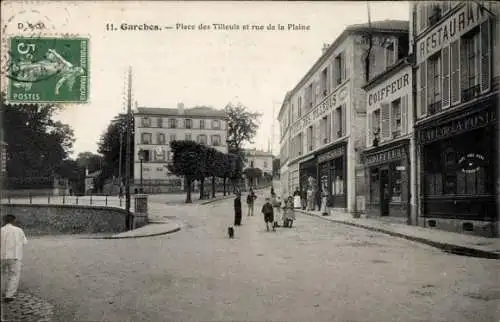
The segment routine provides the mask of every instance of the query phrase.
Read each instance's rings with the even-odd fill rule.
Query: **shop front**
[[[314,156],[309,157],[311,158],[304,161],[299,164],[299,177],[300,175],[299,183],[299,187],[300,191],[304,193],[308,189],[309,185],[310,178],[314,179],[315,182],[317,182],[317,174],[316,157]]]
[[[317,154],[317,162],[318,176],[321,180],[318,180],[319,196],[327,195],[327,203],[328,207],[337,208],[347,208],[347,186],[346,182],[347,174],[347,156],[346,149],[347,145],[344,141],[343,143],[335,145]]]
[[[461,113],[456,113],[434,121],[430,124],[426,124],[417,129],[422,171],[420,171],[421,179],[421,215],[426,225],[443,229],[461,232],[470,232],[474,234],[492,237],[498,234],[496,223],[498,219],[498,213],[496,201],[496,193],[498,157],[497,109],[495,96],[482,100]]]
[[[366,205],[366,210],[368,215],[382,216],[407,217],[407,208],[410,197],[408,186],[410,169],[411,165],[408,158],[409,144],[409,140],[400,140],[383,146],[375,148],[365,152],[365,164],[368,177],[368,182],[369,186]]]

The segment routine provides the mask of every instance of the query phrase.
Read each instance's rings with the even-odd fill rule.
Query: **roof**
[[[185,108],[182,114],[179,109],[175,108],[166,108],[144,107],[138,107],[135,114],[154,115],[177,116],[181,115],[186,116],[206,116],[221,117],[221,118],[226,116],[226,112],[223,110],[218,110],[214,108],[206,106],[197,106],[190,108]]]
[[[292,90],[286,93],[285,100],[295,92],[309,79],[319,66],[327,60],[333,53],[336,48],[344,41],[347,36],[357,33],[363,33],[367,32],[378,33],[408,33],[409,29],[409,21],[405,20],[391,20],[387,19],[382,21],[374,21],[370,23],[356,24],[347,26],[344,30],[327,49],[323,53]],[[278,115],[281,115],[284,104],[283,103]]]

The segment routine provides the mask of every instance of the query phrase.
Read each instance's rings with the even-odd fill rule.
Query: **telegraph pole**
[[[132,229],[132,215],[130,209],[131,205],[130,186],[130,177],[131,155],[131,131],[132,109],[132,69],[130,65],[128,72],[128,87],[127,98],[126,137],[126,141],[125,176],[126,203],[127,219],[127,229]]]

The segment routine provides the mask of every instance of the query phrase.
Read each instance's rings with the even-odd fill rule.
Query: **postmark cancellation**
[[[9,47],[9,61],[6,71],[8,81],[7,100],[13,103],[86,103],[89,98],[89,44],[89,38],[77,37],[29,37],[15,36],[8,39]]]

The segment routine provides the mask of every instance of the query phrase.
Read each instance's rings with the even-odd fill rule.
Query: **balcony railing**
[[[437,101],[437,102],[432,103],[428,105],[428,112],[430,115],[435,114],[441,111],[442,109],[442,103],[441,101]]]
[[[466,102],[471,100],[476,97],[479,96],[480,92],[480,85],[474,85],[476,86],[469,87],[469,88],[462,91],[462,102]]]

